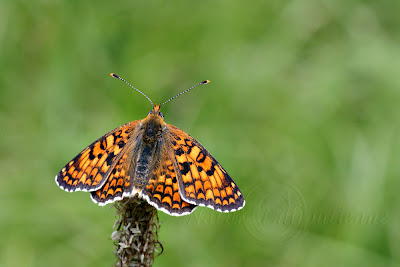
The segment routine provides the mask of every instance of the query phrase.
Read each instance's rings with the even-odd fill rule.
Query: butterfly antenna
[[[162,104],[161,104],[160,108],[165,104],[175,98],[185,93],[198,86],[201,85],[210,83],[210,81],[209,80],[205,80],[205,81],[199,83],[180,93],[169,99]]]
[[[119,79],[124,82],[132,88],[139,92],[141,94],[149,100],[152,106],[154,106],[153,103],[149,97],[142,92],[136,88],[134,87],[125,80],[117,75],[113,73],[110,73],[110,77],[111,76],[115,78]]]

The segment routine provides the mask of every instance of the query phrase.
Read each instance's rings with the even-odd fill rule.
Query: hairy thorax
[[[143,141],[146,143],[151,144],[156,142],[161,136],[163,128],[165,124],[161,117],[156,115],[150,114],[149,113],[148,117],[143,120],[143,126],[142,124],[143,130]]]

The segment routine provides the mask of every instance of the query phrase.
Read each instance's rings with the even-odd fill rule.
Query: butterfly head
[[[156,116],[161,117],[162,120],[164,117],[163,113],[160,111],[161,107],[161,105],[154,104],[153,110],[151,110],[148,114],[148,116]]]
[[[164,126],[165,124],[164,120],[164,116],[162,112],[160,110],[160,105],[154,104],[154,105],[153,109],[149,112],[146,118],[142,120],[143,124],[143,125],[147,125],[149,123],[153,125],[158,124],[156,125]]]

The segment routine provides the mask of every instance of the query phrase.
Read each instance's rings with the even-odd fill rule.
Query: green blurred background
[[[144,118],[152,107],[145,98],[108,74],[113,71],[130,82],[158,103],[205,79],[213,83],[198,88],[166,105],[163,110],[166,121],[184,130],[201,142],[228,171],[243,192],[247,203],[244,209],[233,214],[223,214],[201,207],[190,216],[171,217],[160,212],[160,237],[165,253],[156,258],[154,266],[400,266],[400,21],[398,16],[400,1],[305,1],[237,1],[16,1],[0,1],[0,126],[0,266],[111,266],[115,261],[111,236],[115,210],[111,207],[97,207],[86,193],[67,193],[59,189],[53,180],[56,173],[81,150],[103,134],[126,122]]]

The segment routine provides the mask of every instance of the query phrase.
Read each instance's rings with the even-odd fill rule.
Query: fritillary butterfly
[[[153,108],[143,120],[132,121],[109,132],[86,148],[72,160],[56,175],[55,180],[58,186],[62,189],[69,192],[78,191],[90,192],[92,200],[101,206],[130,197],[137,196],[144,199],[159,210],[171,215],[178,216],[190,214],[198,206],[204,206],[222,212],[232,212],[243,208],[245,201],[241,192],[226,171],[202,145],[192,137],[183,131],[172,125],[165,123],[160,108],[167,102],[199,85],[209,83],[209,81],[202,82],[171,98],[160,105],[155,104],[143,93],[115,74],[111,73],[112,77],[117,78],[123,81],[146,97],[152,104]]]

